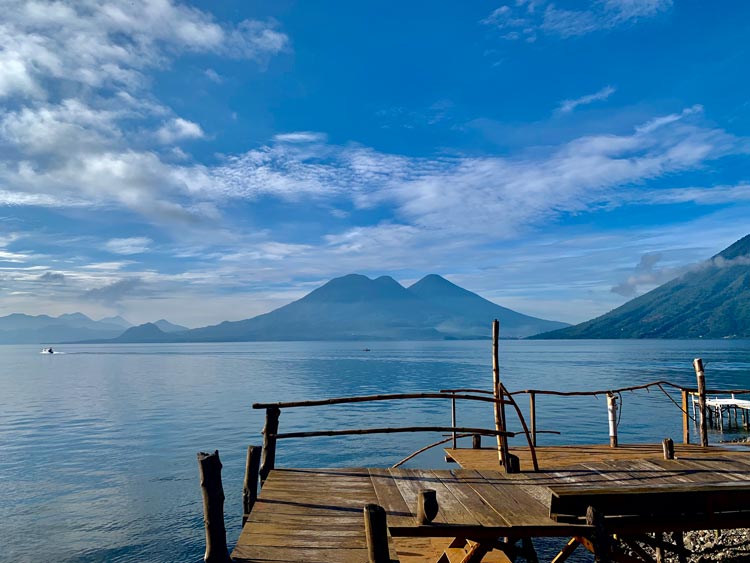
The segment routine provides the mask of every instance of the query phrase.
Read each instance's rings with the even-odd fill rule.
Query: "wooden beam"
[[[514,437],[515,433],[478,428],[433,426],[415,426],[413,427],[399,427],[377,428],[355,429],[331,430],[298,432],[274,434],[272,436],[275,440],[282,439],[329,436],[358,435],[373,434],[396,433],[419,432],[449,432],[456,431],[461,433],[505,436]]]
[[[577,548],[581,543],[578,538],[574,537],[573,536],[552,560],[551,563],[564,563]]]
[[[252,409],[284,408],[307,407],[333,405],[366,402],[411,399],[449,399],[454,398],[464,400],[471,400],[494,403],[498,401],[493,397],[488,397],[469,394],[464,394],[441,392],[436,393],[431,392],[429,393],[414,393],[382,394],[362,396],[333,398],[316,400],[269,403],[256,403],[252,405]]]

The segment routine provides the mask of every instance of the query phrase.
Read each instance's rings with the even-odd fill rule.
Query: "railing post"
[[[701,358],[695,358],[693,364],[696,375],[698,390],[700,418],[700,446],[708,446],[707,424],[706,403],[706,392],[704,368],[703,363]]]
[[[211,453],[205,453],[201,452],[197,454],[203,503],[204,522],[206,535],[206,548],[204,559],[205,563],[231,563],[227,547],[223,508],[225,500],[221,478],[221,465],[218,450]]]
[[[452,393],[452,399],[451,397],[452,407],[452,427],[457,427],[456,410],[456,402],[455,393]],[[457,434],[455,430],[452,433],[452,445],[453,449],[457,449]]]
[[[682,413],[683,444],[690,444],[690,430],[688,408],[688,391],[684,387],[681,391],[682,400],[681,400],[683,415]]]
[[[262,486],[271,470],[275,468],[275,460],[277,439],[276,435],[278,431],[280,411],[279,407],[270,407],[266,409],[266,422],[263,430],[264,440],[262,450],[262,459],[259,474]]]
[[[670,438],[665,438],[662,443],[663,447],[663,455],[665,460],[670,460],[674,459],[674,441]]]
[[[480,434],[473,434],[472,437],[472,449],[481,449],[481,438],[482,438]]]
[[[386,512],[382,507],[376,504],[367,504],[364,508],[364,520],[368,558],[369,563],[391,563],[388,542]]]
[[[530,419],[531,431],[532,443],[535,448],[537,445],[536,422],[535,394],[532,390],[529,395],[530,399]]]
[[[504,404],[500,401],[503,397],[499,371],[499,355],[498,351],[499,345],[499,322],[496,318],[492,324],[492,345],[493,379],[493,395],[496,401],[494,407],[495,421],[496,431],[507,431],[504,408]],[[501,465],[507,465],[508,449],[507,436],[503,436],[497,435],[497,441],[499,461]]]
[[[611,392],[607,394],[608,417],[609,427],[609,438],[610,446],[614,448],[618,446],[617,427],[617,398],[615,394]]]
[[[259,477],[259,467],[262,447],[258,446],[249,446],[248,448],[245,473],[243,485],[243,510],[242,525],[244,526],[247,520],[257,498],[257,492]]]

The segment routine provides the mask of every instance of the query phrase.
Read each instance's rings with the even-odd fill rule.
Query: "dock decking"
[[[713,447],[676,445],[676,460],[663,460],[661,445],[636,445],[613,448],[606,446],[555,446],[536,448],[541,471],[508,475],[499,470],[496,449],[452,449],[446,451],[462,468],[451,470],[381,469],[274,469],[268,477],[232,555],[237,562],[368,562],[362,510],[365,504],[378,503],[387,511],[391,559],[411,563],[437,561],[455,538],[492,544],[492,538],[587,537],[593,529],[585,523],[586,506],[597,505],[605,512],[608,531],[637,534],[674,530],[750,527],[750,454]],[[416,495],[420,488],[436,489],[440,509],[434,523],[419,526],[416,522]],[[504,553],[497,549],[475,561],[508,561]],[[521,469],[530,468],[527,449],[521,448],[512,451],[521,458]]]
[[[581,463],[597,461],[612,461],[632,459],[663,459],[662,444],[621,444],[615,448],[605,445],[583,445],[544,446],[535,448],[540,469],[549,470],[562,468]],[[445,450],[447,456],[464,468],[477,469],[498,469],[498,454],[495,447],[474,449],[462,448]],[[735,455],[750,457],[750,448],[732,450],[719,446],[710,446],[704,447],[692,444],[683,444],[675,443],[675,457],[680,458],[705,457]],[[513,454],[519,456],[522,470],[531,468],[531,458],[528,446],[511,449]]]

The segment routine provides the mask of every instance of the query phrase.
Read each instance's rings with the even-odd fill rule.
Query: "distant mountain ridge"
[[[46,315],[32,316],[18,313],[0,317],[0,344],[22,344],[29,343],[40,344],[79,340],[90,338],[112,338],[122,333],[123,329],[122,323],[114,322],[114,319],[103,319],[97,322],[80,313],[71,313],[53,317]]]
[[[119,337],[126,330],[133,326],[130,322],[120,316],[103,318],[97,321],[81,313],[69,313],[54,317],[47,315],[39,315],[33,316],[20,313],[14,313],[0,318],[0,344],[42,344],[65,343],[94,340],[108,340]],[[175,333],[189,329],[162,319],[154,324],[165,332]]]
[[[750,235],[747,235],[696,268],[632,300],[604,315],[580,324],[552,332],[539,334],[533,337],[537,339],[662,338],[750,338]]]
[[[331,280],[300,299],[268,313],[240,321],[226,321],[219,324],[176,333],[167,333],[155,325],[135,327],[111,342],[206,342],[239,341],[352,340],[433,340],[489,338],[490,324],[495,317],[500,319],[502,337],[517,338],[569,325],[564,323],[531,317],[497,305],[436,275],[429,275],[406,289],[389,275],[372,279],[355,273]]]

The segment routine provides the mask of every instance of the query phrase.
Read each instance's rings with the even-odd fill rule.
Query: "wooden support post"
[[[481,442],[482,436],[479,434],[473,434],[472,437],[472,448],[475,449],[481,449]]]
[[[243,512],[242,525],[244,526],[247,520],[257,498],[257,492],[259,481],[259,470],[261,454],[261,446],[249,446],[247,453],[245,473],[243,485]]]
[[[580,544],[579,539],[573,536],[553,559],[550,563],[562,563],[568,559]]]
[[[386,515],[385,510],[380,506],[376,504],[367,504],[364,508],[364,522],[369,563],[390,563],[390,556],[388,542]]]
[[[432,489],[422,489],[418,491],[417,502],[417,508],[416,513],[418,522],[423,525],[428,524],[433,521],[439,511],[439,507],[436,490]]]
[[[685,389],[681,389],[681,407],[683,412],[682,415],[683,443],[688,445],[690,442],[690,430],[688,410],[688,391]]]
[[[529,393],[530,403],[530,420],[531,432],[532,444],[535,448],[537,445],[536,420],[535,394],[533,391]]]
[[[660,545],[655,546],[655,559],[656,563],[665,563],[665,549]],[[663,534],[658,532],[654,534],[656,540],[658,541],[663,539]]]
[[[647,552],[634,538],[624,537],[617,536],[632,552],[634,552],[638,558],[639,557],[642,562],[646,563],[650,562],[653,563],[653,559],[652,555]]]
[[[452,414],[452,426],[455,428],[457,425],[456,410],[456,403],[455,392],[451,400]],[[455,430],[452,433],[452,446],[455,450],[457,446],[457,434]]]
[[[277,442],[276,435],[278,431],[280,411],[279,407],[270,407],[266,409],[266,417],[265,426],[263,430],[264,440],[262,448],[262,459],[259,474],[262,485],[275,465],[276,446]]]
[[[205,453],[201,452],[197,454],[203,505],[204,522],[206,535],[206,548],[204,559],[205,563],[231,563],[227,547],[223,508],[225,500],[221,478],[221,466],[218,450],[211,453]]]
[[[538,556],[532,541],[531,537],[525,537],[521,539],[522,551],[524,557],[528,563],[539,563]]]
[[[663,454],[665,460],[674,460],[674,441],[670,438],[665,438],[662,443],[663,447]]]
[[[498,401],[503,398],[501,387],[499,368],[499,322],[496,318],[492,324],[492,355],[493,377],[493,395],[496,401]],[[507,430],[503,403],[495,402],[494,406],[495,422],[496,431],[505,431]],[[508,448],[507,437],[498,435],[497,437],[498,455],[500,464],[505,465],[507,460]]]
[[[685,552],[683,532],[681,531],[676,531],[672,532],[672,541],[678,548],[678,563],[687,563],[687,556]]]
[[[708,446],[707,424],[706,401],[706,394],[705,377],[703,363],[701,358],[696,358],[693,363],[694,369],[696,374],[697,380],[699,402],[700,420],[700,446]]]
[[[594,506],[588,506],[586,513],[586,525],[595,527],[591,539],[596,563],[611,563],[610,548],[610,539],[604,527],[604,518],[602,513],[598,511]]]
[[[609,426],[609,438],[610,446],[614,448],[618,446],[617,427],[617,396],[613,393],[608,393],[607,396],[608,418]]]

